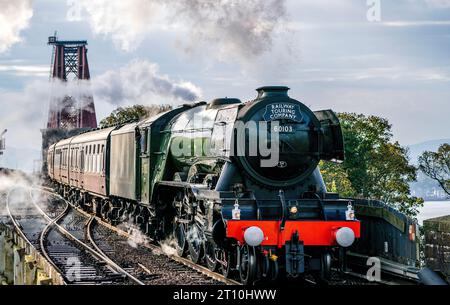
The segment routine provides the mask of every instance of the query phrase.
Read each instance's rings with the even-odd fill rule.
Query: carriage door
[[[149,203],[149,193],[150,189],[149,182],[150,177],[149,176],[149,167],[150,163],[149,146],[149,134],[150,128],[144,128],[140,130],[140,146],[139,144],[140,154],[140,201],[144,203]]]
[[[85,157],[85,153],[84,146],[81,145],[80,148],[81,148],[80,153],[80,165],[79,182],[79,186],[82,190],[84,187],[84,177]]]

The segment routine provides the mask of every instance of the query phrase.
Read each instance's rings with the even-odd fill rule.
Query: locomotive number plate
[[[282,133],[294,133],[295,131],[295,126],[291,124],[284,124],[280,125],[272,125],[271,130],[273,131],[271,132]]]

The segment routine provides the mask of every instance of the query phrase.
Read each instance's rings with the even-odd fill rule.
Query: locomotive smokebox
[[[237,134],[235,146],[246,151],[242,153],[236,152],[238,162],[243,170],[254,180],[267,186],[277,188],[290,187],[299,183],[311,175],[316,168],[320,159],[320,148],[321,126],[320,122],[309,108],[299,101],[293,99],[288,96],[288,86],[265,86],[257,89],[258,95],[256,99],[248,103],[239,110],[237,119],[247,125],[249,129]],[[258,145],[257,149],[250,149]]]

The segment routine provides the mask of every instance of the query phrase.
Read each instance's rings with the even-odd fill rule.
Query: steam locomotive
[[[252,284],[258,281],[301,276],[311,274],[321,279],[329,279],[332,264],[344,264],[345,249],[353,244],[360,235],[360,222],[355,219],[351,201],[340,199],[338,194],[328,193],[318,168],[319,160],[338,161],[344,159],[343,140],[339,120],[331,109],[313,112],[302,103],[289,97],[287,87],[259,87],[256,99],[245,103],[233,98],[220,98],[208,103],[202,102],[187,104],[141,121],[87,132],[58,142],[49,147],[47,157],[49,177],[61,194],[73,203],[114,223],[131,220],[156,241],[174,237],[179,256],[189,255],[193,262],[206,265],[211,270],[221,270],[225,276],[236,277],[244,284]]]

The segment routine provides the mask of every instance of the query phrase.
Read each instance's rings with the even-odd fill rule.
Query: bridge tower
[[[75,97],[68,95],[64,97],[58,96],[51,98],[47,128],[59,129],[90,128],[97,128],[97,123],[94,102],[91,94],[85,91],[87,86],[84,86],[81,94]],[[56,35],[49,37],[48,44],[53,46],[51,81],[63,81],[61,82],[89,80],[90,76],[87,54],[87,41],[59,41]]]
[[[46,156],[48,147],[61,139],[75,135],[92,128],[97,128],[97,122],[94,102],[92,94],[89,89],[90,74],[87,53],[87,41],[83,40],[59,40],[56,35],[48,37],[48,45],[54,46],[51,61],[50,82],[52,82],[52,88],[57,88],[57,90],[53,90],[50,100],[47,127],[42,130],[42,171],[43,175],[47,175],[47,163]]]

